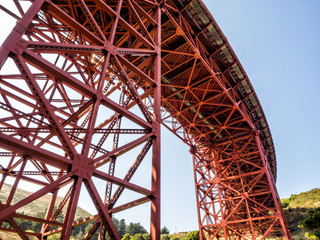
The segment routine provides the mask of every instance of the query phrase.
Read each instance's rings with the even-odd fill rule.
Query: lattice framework
[[[131,0],[124,1],[80,0],[37,0],[30,2],[26,13],[23,1],[14,0],[17,13],[3,5],[1,9],[19,21],[1,48],[0,57],[1,74],[0,83],[1,130],[0,135],[2,177],[0,187],[9,179],[13,179],[13,186],[5,201],[0,206],[0,221],[9,224],[11,228],[2,227],[1,231],[16,232],[23,239],[33,236],[43,239],[51,235],[61,233],[61,239],[69,239],[72,229],[87,223],[91,224],[83,239],[100,238],[121,239],[109,215],[150,202],[150,227],[151,239],[160,239],[160,122],[190,146],[193,157],[200,235],[202,239],[264,239],[270,236],[291,239],[275,186],[276,167],[272,138],[260,104],[242,67],[214,20],[200,0],[175,1]],[[51,201],[43,218],[21,214],[18,209],[49,193]],[[77,204],[82,191],[87,191],[98,213],[91,217],[75,221]],[[14,202],[15,189],[24,181],[38,186],[39,190],[19,202]],[[149,185],[137,184],[132,181],[141,164],[149,161],[150,166]],[[25,232],[15,223],[17,218],[39,223],[42,229],[36,233]],[[118,201],[128,189],[135,192],[141,196],[120,206]],[[123,160],[128,164],[119,174],[116,167]],[[97,187],[97,179],[103,180],[104,194]],[[58,221],[61,211],[66,211],[64,220]],[[58,195],[63,195],[62,200],[58,200]]]

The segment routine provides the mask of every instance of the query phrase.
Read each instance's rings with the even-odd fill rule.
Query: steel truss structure
[[[275,186],[276,162],[271,134],[261,106],[246,74],[229,44],[211,15],[201,0],[160,1],[156,0],[36,0],[24,1],[14,0],[0,6],[2,10],[18,22],[1,47],[0,54],[1,73],[0,78],[0,153],[1,189],[8,183],[12,184],[6,199],[0,203],[0,231],[14,232],[24,239],[35,237],[39,239],[50,239],[51,235],[60,234],[60,239],[69,239],[74,228],[90,223],[83,239],[121,239],[111,219],[112,214],[143,204],[150,204],[150,234],[152,240],[160,240],[160,127],[161,123],[189,145],[193,159],[200,234],[201,239],[265,239],[271,236],[281,239],[292,239],[285,218]],[[49,194],[51,200],[43,217],[26,215],[18,210]],[[77,220],[77,205],[82,193],[86,191],[97,211],[97,215]],[[24,232],[17,223],[17,218],[40,224],[40,232]],[[28,183],[33,193],[20,201],[15,200],[16,188]],[[143,183],[134,180],[143,163],[150,168],[149,174],[143,174]],[[126,194],[129,190],[138,196],[128,202]]]

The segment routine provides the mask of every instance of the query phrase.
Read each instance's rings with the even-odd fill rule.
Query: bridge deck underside
[[[33,236],[42,239],[46,236],[61,234],[61,239],[69,239],[73,229],[85,227],[87,231],[82,239],[105,239],[108,234],[113,239],[121,239],[109,215],[146,203],[150,204],[150,231],[152,240],[160,239],[160,165],[160,122],[188,145],[193,156],[200,233],[201,239],[263,239],[270,236],[290,238],[275,185],[276,171],[275,154],[271,134],[261,106],[246,74],[226,39],[201,0],[188,0],[159,2],[141,0],[113,1],[57,0],[51,1],[35,0],[26,5],[25,1],[14,1],[15,11],[10,8],[2,7],[5,12],[20,21],[1,48],[0,106],[1,188],[6,182],[12,184],[5,200],[1,200],[0,211],[0,231],[15,232],[23,239]],[[27,216],[19,210],[49,192],[51,200],[43,216]],[[93,216],[76,221],[78,201],[84,190],[98,212]],[[26,182],[36,187],[31,195],[18,202],[14,199],[16,188]],[[26,232],[17,225],[16,218],[37,223],[39,230],[34,233]],[[149,170],[148,179],[140,179],[135,173],[144,165]],[[64,218],[58,220],[64,211]],[[129,190],[136,195],[128,194]]]
[[[227,239],[265,237],[269,235],[282,235],[283,226],[279,201],[274,184],[274,180],[276,169],[274,158],[274,151],[269,130],[258,100],[244,71],[229,45],[212,18],[205,12],[205,8],[200,1],[183,1],[179,4],[173,1],[172,4],[180,13],[170,10],[166,20],[162,24],[164,30],[162,36],[162,104],[168,113],[163,119],[164,124],[189,144],[194,158],[195,181],[199,211],[199,224],[202,231],[202,237],[208,239],[221,237]]]

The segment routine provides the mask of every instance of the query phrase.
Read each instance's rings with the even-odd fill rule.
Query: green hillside
[[[36,216],[42,213],[48,206],[51,199],[51,195],[45,195],[37,200],[25,206],[17,211],[19,213],[23,212],[28,215],[31,216]],[[16,203],[30,195],[32,193],[18,188],[15,194],[11,203],[11,205]],[[3,204],[6,200],[9,194],[11,189],[11,185],[5,184],[4,185],[0,191],[0,200]],[[84,218],[89,216],[92,214],[90,214],[84,210],[82,208],[78,207],[76,213],[76,219],[80,218]],[[57,202],[60,203],[62,199],[61,197],[57,197]],[[64,213],[65,211],[67,209],[64,209]]]
[[[290,198],[284,199],[281,200],[288,222],[294,240],[299,240],[310,239],[306,237],[306,232],[309,231],[307,227],[301,228],[302,225],[306,226],[309,225],[318,228],[320,234],[320,189],[314,189],[309,191],[298,194],[291,195]],[[119,220],[113,219],[114,222],[122,237],[128,236],[124,239],[134,240],[139,239],[149,239],[149,235],[145,229],[138,223],[127,225],[123,219]],[[50,201],[50,196],[46,195],[39,199],[18,210],[17,212],[26,214],[30,216],[42,216]],[[188,236],[190,232],[170,234],[164,231],[161,240],[184,240],[189,239]],[[30,195],[32,193],[18,188],[13,198],[12,204],[13,204]],[[5,203],[11,189],[10,185],[5,184],[0,192],[0,202]],[[16,234],[0,232],[0,239],[11,239],[13,240],[20,239]],[[77,208],[76,218],[84,218],[90,216],[90,214],[81,208]],[[58,196],[58,203],[63,199]],[[320,239],[314,236],[313,235],[313,239]],[[66,209],[64,209],[62,214],[64,214]],[[308,219],[307,223],[305,219]]]
[[[286,199],[282,199],[281,201],[288,221],[289,227],[293,236],[293,239],[298,240],[309,239],[305,236],[306,230],[298,227],[302,222],[303,220],[307,218],[310,211],[320,207],[320,189],[316,188],[309,191],[291,195],[291,197]]]
[[[17,210],[17,213],[22,213],[29,216],[38,217],[43,217],[51,199],[51,195],[45,195],[37,200]],[[18,188],[17,189],[12,200],[11,204],[14,204],[25,198],[30,195],[32,193]],[[12,186],[5,183],[0,191],[0,199],[1,203],[5,203],[11,190]],[[20,239],[20,237],[15,234],[11,233],[6,233],[1,231],[0,234],[0,239],[8,239],[13,240]],[[90,214],[81,208],[79,206],[76,211],[76,219],[89,217],[92,214]],[[62,197],[57,197],[57,203],[60,203],[62,201]],[[64,215],[66,211],[66,205],[65,207],[62,211],[62,215]],[[7,226],[5,222],[3,226]]]
[[[286,208],[315,208],[320,207],[320,190],[318,187],[307,192],[303,192],[299,194],[295,194],[291,195],[291,197],[286,199],[282,199],[282,205]]]

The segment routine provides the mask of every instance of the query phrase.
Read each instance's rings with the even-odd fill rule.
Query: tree
[[[122,240],[130,240],[131,238],[130,234],[126,233],[123,237]]]
[[[190,232],[187,236],[186,240],[200,240],[199,233],[199,231],[192,231],[194,232]]]
[[[136,234],[130,239],[135,240],[145,240],[143,236],[143,234],[139,233],[137,234]]]
[[[121,219],[119,222],[117,229],[121,238],[122,237],[126,234],[126,224],[124,219]]]
[[[16,218],[15,220],[18,226],[23,230],[25,230],[23,231],[29,230],[33,231],[32,227],[32,223],[33,222],[22,219]]]
[[[306,236],[310,239],[320,239],[320,208],[317,208],[308,212],[308,217],[302,221],[300,225],[298,226],[301,228],[303,228],[308,231],[306,234]]]
[[[112,220],[121,238],[125,235],[126,231],[126,224],[124,219],[119,220],[116,218],[112,217]]]
[[[140,233],[142,234],[147,233],[146,229],[144,229],[144,227],[139,223],[130,223],[126,228],[126,232],[132,236],[133,236]]]
[[[170,240],[170,236],[167,234],[162,234],[161,236],[161,240]]]
[[[145,233],[144,235],[143,233],[144,240],[150,240],[150,234],[149,233]]]
[[[170,232],[166,227],[165,225],[161,230],[161,234],[169,234]]]
[[[94,223],[93,222],[89,222],[89,223],[84,224],[85,231],[84,232],[86,233],[90,230]],[[98,231],[96,231],[92,238],[93,239],[98,239]]]

